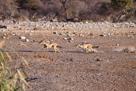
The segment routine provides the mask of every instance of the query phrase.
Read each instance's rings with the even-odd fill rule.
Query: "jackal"
[[[79,44],[75,46],[85,49],[85,50],[88,54],[89,51],[94,52],[96,52],[96,50],[92,48],[98,48],[100,46],[93,46],[90,44],[81,44],[83,45]]]
[[[45,42],[42,40],[38,43],[40,44],[44,44],[44,48],[47,48],[47,52],[49,47],[50,48],[53,48],[56,53],[57,51],[60,52],[59,49],[56,48],[58,47],[62,48],[56,44],[58,43],[53,43],[49,44]]]

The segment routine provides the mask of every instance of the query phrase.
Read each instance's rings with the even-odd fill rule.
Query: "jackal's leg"
[[[46,49],[48,52],[48,47]]]
[[[55,49],[59,52],[60,52],[58,48]]]
[[[85,52],[89,53],[88,52],[88,49],[86,48],[85,47]]]
[[[56,47],[54,45],[53,49],[54,47],[55,54],[56,52]]]
[[[60,52],[59,49],[58,50],[56,46],[54,46],[55,53],[58,52]]]

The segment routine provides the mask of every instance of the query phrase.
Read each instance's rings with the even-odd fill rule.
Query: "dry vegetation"
[[[3,0],[0,0],[0,9],[1,7],[0,14],[0,19],[9,19],[14,18],[18,20],[33,20],[35,21],[40,20],[41,17],[43,20],[58,21],[104,21],[106,20],[112,22],[117,22],[121,21],[134,20],[136,16],[136,8],[134,7],[136,3],[136,1],[134,0],[110,0],[112,1],[108,0],[5,0],[3,3]]]
[[[0,54],[0,91],[16,91],[20,89],[23,89],[21,90],[25,91],[25,86],[26,84],[29,88],[30,87],[28,83],[26,81],[24,77],[24,75],[23,77],[24,74],[28,79],[28,77],[22,66],[17,66],[16,63],[17,61],[15,60],[13,61],[11,56],[10,56],[8,52],[4,52],[3,49],[1,49]],[[0,42],[0,46],[4,45],[5,40],[4,40]],[[18,55],[17,53],[12,53],[15,55],[17,54]],[[12,67],[9,66],[13,65],[12,66]],[[23,74],[22,76],[22,74],[23,72]]]

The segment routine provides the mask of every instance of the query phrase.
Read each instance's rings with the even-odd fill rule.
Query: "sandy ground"
[[[82,33],[86,36],[82,37],[78,36],[80,32],[78,30],[73,37],[74,40],[71,42],[63,39],[64,37],[69,38],[66,33],[68,31],[74,31],[72,30],[54,30],[60,33],[65,33],[65,35],[59,35],[53,34],[53,30],[34,30],[28,29],[24,30],[12,29],[12,32],[7,29],[3,32],[0,29],[0,40],[3,40],[2,36],[6,33],[5,38],[5,43],[2,48],[6,51],[11,55],[12,59],[17,61],[18,65],[23,64],[24,69],[27,73],[30,78],[27,82],[32,87],[30,88],[26,87],[26,91],[136,91],[136,52],[130,52],[118,51],[120,52],[113,51],[117,48],[132,47],[130,46],[136,47],[136,28],[128,28],[124,29],[100,30],[99,31],[93,30],[85,30],[88,32],[93,33],[93,35],[88,35],[90,34]],[[55,53],[52,48],[47,51],[44,46],[37,43],[41,40],[51,40],[52,43],[56,43],[63,48],[59,48],[60,52]],[[77,44],[81,44],[85,41],[95,46],[100,46],[95,50],[99,51],[96,53],[85,53],[83,49],[76,47]],[[29,65],[29,67],[25,65],[24,61],[21,60],[22,56],[26,59]],[[29,41],[29,42],[19,39],[21,35],[26,37]],[[16,50],[20,56],[18,58],[14,53]],[[98,36],[103,33],[105,33],[106,37]],[[111,35],[106,35],[106,33],[114,33]],[[12,34],[17,33],[16,36]],[[116,46],[117,43],[120,46]]]

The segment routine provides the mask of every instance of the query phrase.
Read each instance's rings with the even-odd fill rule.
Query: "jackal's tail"
[[[100,46],[92,46],[92,48],[98,48]]]
[[[62,48],[62,47],[57,45],[58,48]]]

